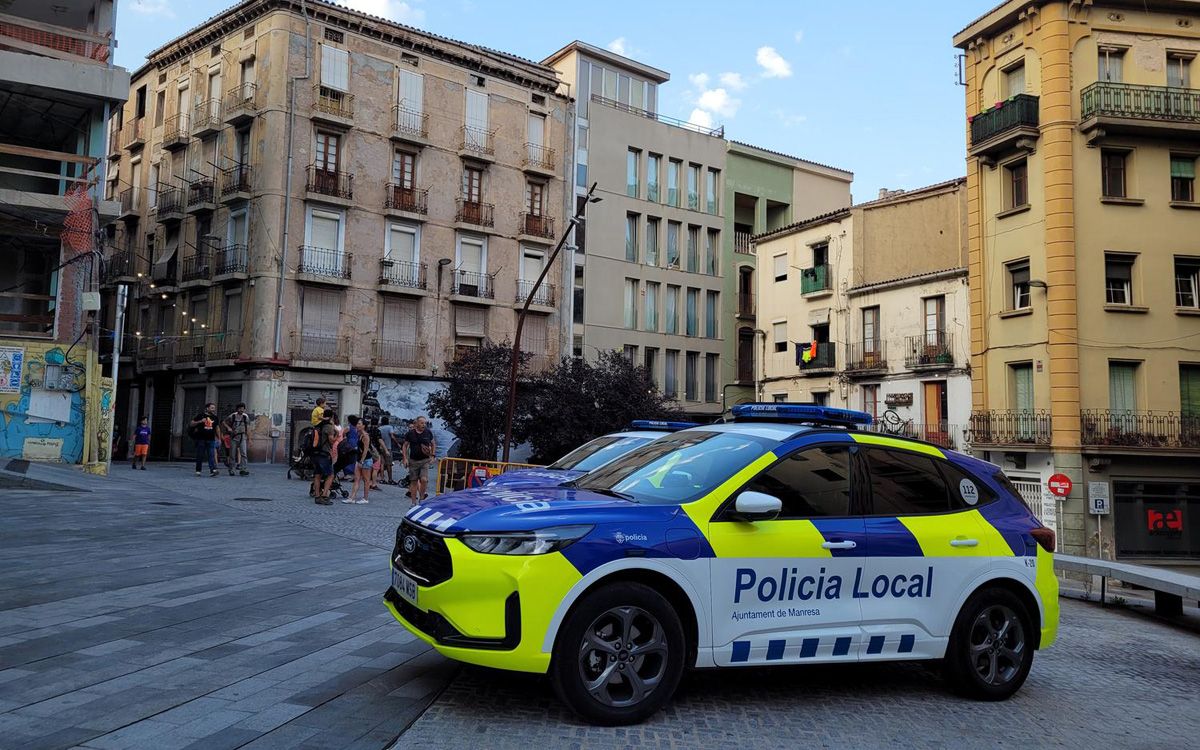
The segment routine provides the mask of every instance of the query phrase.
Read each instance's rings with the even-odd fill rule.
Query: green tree
[[[459,440],[459,453],[462,457],[485,460],[495,460],[503,439],[511,352],[511,345],[486,342],[480,347],[467,350],[446,366],[446,386],[426,398],[429,414],[441,420]],[[530,413],[530,396],[525,363],[521,362],[518,372],[518,397],[514,418],[514,441],[520,442],[527,433]]]

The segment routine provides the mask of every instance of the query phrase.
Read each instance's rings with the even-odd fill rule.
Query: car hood
[[[648,516],[672,515],[679,506],[647,506],[618,498],[568,487],[526,487],[494,486],[489,485],[447,494],[413,507],[405,516],[408,521],[446,534],[487,531],[522,531],[564,525],[647,520]]]
[[[543,468],[523,469],[506,472],[487,481],[486,486],[491,487],[548,487],[558,485],[582,475],[583,471]]]

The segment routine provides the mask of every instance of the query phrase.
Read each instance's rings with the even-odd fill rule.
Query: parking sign
[[[1106,481],[1088,482],[1088,495],[1089,513],[1096,515],[1110,515],[1111,509],[1109,491],[1109,486]]]

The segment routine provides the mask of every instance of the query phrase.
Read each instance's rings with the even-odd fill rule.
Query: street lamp
[[[527,295],[518,317],[510,359],[510,369],[508,381],[508,395],[506,411],[504,440],[502,457],[505,463],[509,461],[516,396],[517,377],[520,359],[520,345],[523,326],[528,309],[546,276],[573,229],[584,220],[583,214],[587,204],[600,202],[602,198],[594,196],[597,185],[595,181],[589,189],[585,200],[577,209],[575,214],[569,219],[568,224]]]

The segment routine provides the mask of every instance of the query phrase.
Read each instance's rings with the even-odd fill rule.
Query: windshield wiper
[[[585,488],[586,490],[600,494],[632,502],[636,502],[632,496],[624,493],[619,492],[610,488]]]

